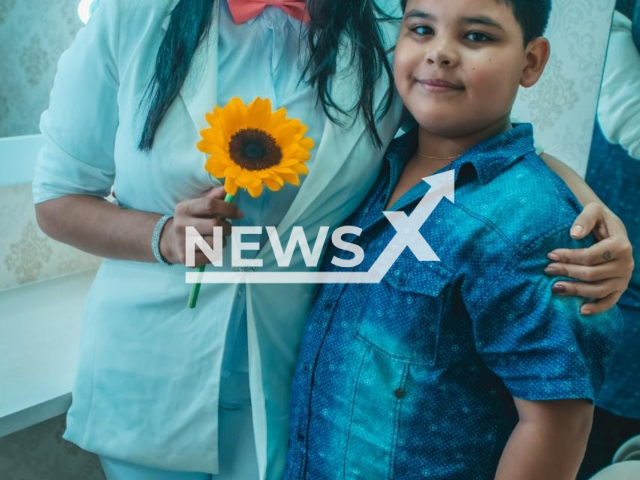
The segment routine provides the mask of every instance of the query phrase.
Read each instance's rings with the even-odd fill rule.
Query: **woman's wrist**
[[[172,252],[172,241],[170,240],[171,234],[171,224],[173,220],[173,215],[165,215],[159,219],[155,226],[152,238],[152,251],[157,262],[164,265],[169,265],[174,263]]]

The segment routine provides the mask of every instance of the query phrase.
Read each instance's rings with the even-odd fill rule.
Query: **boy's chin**
[[[425,130],[434,135],[449,138],[454,138],[466,135],[469,128],[467,125],[462,125],[459,119],[445,119],[441,118],[416,118],[417,122],[421,129]]]
[[[457,117],[449,117],[424,115],[420,117],[413,116],[421,128],[433,135],[446,138],[453,139],[468,137],[479,133],[491,127],[492,124],[487,122],[486,118],[471,118],[467,117],[463,118]],[[495,124],[499,123],[498,119]]]

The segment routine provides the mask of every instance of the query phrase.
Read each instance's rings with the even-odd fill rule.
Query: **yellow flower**
[[[223,108],[215,107],[213,113],[208,113],[206,117],[210,127],[201,131],[202,140],[196,145],[199,150],[210,155],[205,165],[205,170],[215,177],[225,179],[225,191],[231,195],[236,195],[238,188],[245,188],[254,199],[261,195],[265,184],[271,191],[278,191],[286,182],[296,185],[301,184],[298,175],[308,174],[308,169],[305,164],[310,158],[310,152],[314,145],[313,140],[304,136],[308,128],[298,120],[286,118],[286,109],[282,108],[274,112],[268,99],[255,98],[247,107],[240,98],[235,97]]]

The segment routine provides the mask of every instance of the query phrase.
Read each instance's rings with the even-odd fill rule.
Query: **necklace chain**
[[[438,157],[425,155],[418,152],[417,151],[416,155],[421,158],[433,160],[451,160],[459,158],[461,155],[454,156],[448,157]]]

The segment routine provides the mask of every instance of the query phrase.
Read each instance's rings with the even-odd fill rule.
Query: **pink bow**
[[[229,7],[234,21],[237,24],[244,23],[258,16],[268,6],[278,7],[294,18],[302,22],[308,23],[310,19],[306,7],[306,0],[228,0]]]

